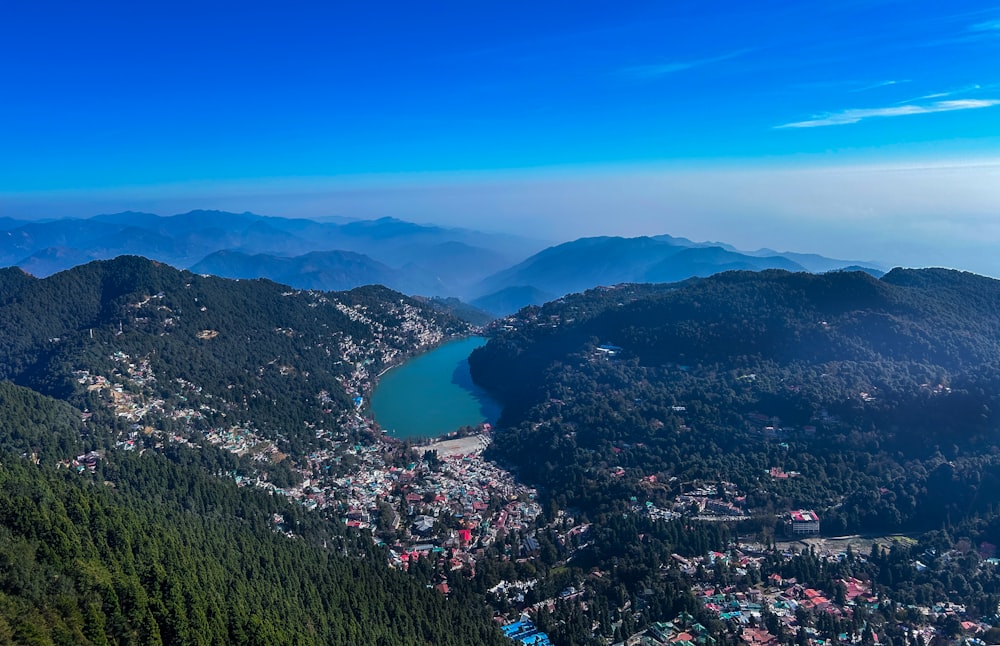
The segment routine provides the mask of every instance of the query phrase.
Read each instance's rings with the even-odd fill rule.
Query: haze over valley
[[[673,282],[730,270],[780,269],[819,272],[852,268],[880,274],[887,268],[875,261],[838,260],[810,254],[769,250],[741,251],[723,242],[698,242],[666,235],[633,238],[607,237],[585,238],[554,245],[528,237],[414,224],[391,218],[372,220],[323,221],[204,211],[168,216],[127,212],[90,218],[33,222],[5,219],[0,240],[0,262],[16,266],[40,278],[92,260],[135,254],[203,274],[246,279],[265,278],[300,289],[341,290],[378,283],[408,294],[435,297],[458,297],[496,316],[511,313],[525,305],[537,304],[599,285],[632,282]]]
[[[0,644],[99,646],[987,646],[1000,640],[1000,9],[985,0],[865,0],[834,3],[656,2],[222,2],[34,2],[6,3],[0,28]]]

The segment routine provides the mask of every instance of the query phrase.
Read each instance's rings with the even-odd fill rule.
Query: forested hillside
[[[353,408],[353,398],[368,395],[374,374],[405,356],[470,328],[465,322],[388,289],[373,286],[337,293],[293,290],[265,280],[237,281],[199,276],[141,258],[122,257],[115,260],[94,262],[39,281],[14,268],[0,271],[0,376],[99,413],[113,405],[120,421],[159,420],[155,427],[172,430],[193,425],[197,431],[216,424],[252,426],[261,438],[274,442],[286,453],[301,455],[317,441],[314,425],[327,424]]]
[[[470,358],[475,380],[501,397],[506,407],[494,455],[520,468],[520,474],[545,487],[559,503],[596,511],[616,508],[631,498],[665,507],[694,482],[728,480],[741,494],[740,511],[772,525],[775,514],[805,505],[819,509],[827,532],[930,529],[990,510],[1000,491],[1000,462],[996,455],[1000,343],[1000,282],[946,270],[894,270],[880,280],[860,272],[817,275],[771,271],[758,273],[734,272],[674,285],[616,287],[570,296],[499,322],[496,336]]]
[[[372,287],[341,293],[301,292],[266,281],[232,281],[194,275],[140,258],[126,257],[96,262],[38,281],[13,268],[0,272],[0,442],[0,643],[51,644],[438,644],[501,643],[481,604],[470,604],[458,586],[448,599],[430,588],[430,573],[389,570],[386,553],[367,536],[345,527],[335,508],[309,511],[286,490],[325,465],[338,466],[346,446],[358,445],[370,431],[355,413],[357,397],[366,396],[376,370],[469,328],[457,319],[384,288]]]
[[[198,468],[175,463],[156,453],[101,451],[86,459],[88,467],[73,468],[71,458],[102,443],[102,430],[84,427],[77,410],[23,388],[0,382],[0,580],[0,643],[37,644],[442,644],[501,643],[483,615],[426,589],[422,581],[388,569],[372,542],[283,499],[215,477]]]
[[[416,454],[405,444],[385,440],[361,413],[378,371],[471,328],[450,314],[455,303],[414,300],[378,286],[339,292],[300,291],[262,280],[233,281],[196,275],[128,256],[37,280],[13,269],[0,276],[0,582],[0,643],[297,643],[423,644],[500,643],[488,615],[515,617],[526,609],[557,644],[602,644],[684,615],[728,646],[738,639],[699,597],[733,582],[752,587],[771,574],[801,576],[835,596],[846,576],[858,575],[888,598],[926,604],[945,595],[985,616],[998,590],[995,573],[972,559],[937,559],[927,551],[999,542],[1000,457],[995,413],[1000,403],[1000,288],[997,281],[958,272],[894,270],[879,280],[863,273],[735,272],[673,284],[615,286],[569,296],[494,323],[491,341],[471,356],[472,375],[506,404],[489,452],[540,493],[503,485],[508,476],[486,463]],[[825,534],[937,531],[905,548],[855,561],[788,555],[766,547],[780,538],[788,510],[816,509]],[[899,636],[898,612],[858,608],[850,620],[801,615],[827,635],[862,630],[862,621]],[[752,568],[713,564],[739,552],[758,540]],[[419,515],[455,501],[436,516],[430,535],[413,528]],[[761,617],[786,644],[792,633]],[[468,495],[486,484],[497,484],[484,499]],[[908,563],[920,558],[933,567],[917,573]],[[467,472],[468,482],[445,478]]]

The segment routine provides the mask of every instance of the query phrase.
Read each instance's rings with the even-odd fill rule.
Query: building
[[[818,515],[813,510],[794,510],[789,513],[789,518],[786,524],[786,529],[791,535],[798,536],[819,534],[820,530],[820,521]]]
[[[622,347],[611,344],[602,344],[595,349],[600,353],[601,353],[609,357],[615,357],[622,351]]]
[[[502,627],[502,631],[506,637],[516,642],[531,646],[551,646],[551,643],[546,633],[539,631],[527,616],[522,616],[520,621],[509,624]]]
[[[421,515],[416,517],[413,527],[415,532],[423,534],[430,532],[434,528],[435,519],[429,516]]]

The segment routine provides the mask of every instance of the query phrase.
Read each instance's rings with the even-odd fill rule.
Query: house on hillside
[[[820,520],[815,511],[809,510],[794,510],[789,512],[789,516],[786,522],[786,532],[793,536],[800,536],[817,535],[820,531]]]
[[[622,347],[611,344],[603,344],[596,347],[597,352],[602,354],[608,357],[615,357],[622,351]]]
[[[431,516],[421,515],[416,517],[415,521],[413,524],[413,528],[416,533],[424,534],[428,533],[433,529],[435,520]]]

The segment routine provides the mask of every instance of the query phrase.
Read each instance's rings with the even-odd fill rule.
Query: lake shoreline
[[[494,422],[499,417],[500,405],[484,390],[472,382],[468,367],[468,357],[471,352],[487,342],[487,337],[473,335],[448,340],[427,351],[413,356],[400,363],[384,368],[370,395],[367,410],[386,436],[398,439],[426,442],[434,438],[442,438],[465,426],[477,426],[485,422]]]

